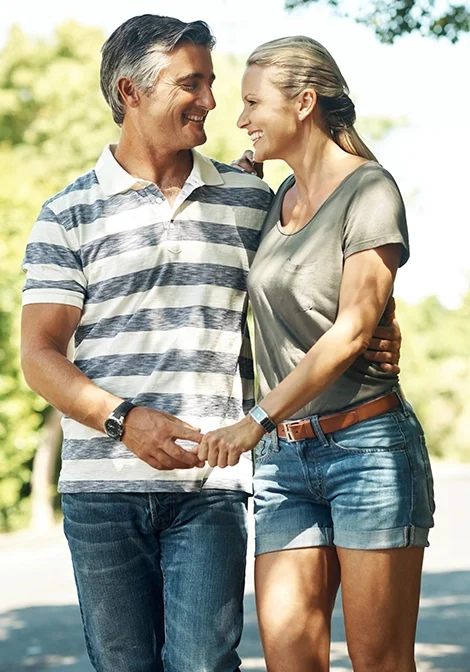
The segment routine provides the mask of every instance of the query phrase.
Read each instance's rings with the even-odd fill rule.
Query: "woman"
[[[249,57],[242,85],[244,108],[237,125],[248,132],[254,145],[254,160],[284,159],[294,172],[280,187],[266,221],[259,249],[248,278],[255,323],[255,342],[261,403],[242,422],[207,434],[199,449],[199,457],[221,467],[236,464],[242,452],[255,449],[256,588],[259,623],[268,671],[321,672],[329,669],[331,615],[340,580],[348,649],[355,672],[410,672],[415,669],[414,648],[423,555],[434,510],[432,478],[422,428],[398,387],[398,377],[366,362],[363,356],[391,294],[397,270],[409,257],[404,205],[394,179],[379,164],[354,129],[355,113],[345,80],[327,49],[308,37],[290,37],[259,46]]]

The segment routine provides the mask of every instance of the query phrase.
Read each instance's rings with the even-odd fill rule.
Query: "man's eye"
[[[195,90],[197,86],[196,84],[185,84],[181,86],[186,90]]]

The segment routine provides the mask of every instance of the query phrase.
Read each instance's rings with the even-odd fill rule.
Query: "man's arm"
[[[104,431],[104,423],[108,415],[124,400],[98,387],[67,359],[67,347],[80,321],[81,312],[77,307],[61,304],[41,303],[24,306],[22,314],[21,341],[21,363],[26,382],[32,389],[60,411],[80,423],[99,431]],[[199,443],[202,437],[200,431],[166,413],[137,406],[127,414],[122,441],[135,455],[156,469],[190,468],[204,465],[196,456],[175,444],[175,439],[184,439]]]

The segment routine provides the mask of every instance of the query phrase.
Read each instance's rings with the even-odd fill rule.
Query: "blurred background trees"
[[[395,0],[391,3],[387,0],[364,0],[364,2],[351,2],[347,0],[286,0],[285,7],[290,10],[316,3],[322,3],[327,4],[334,8],[339,15],[352,18],[358,22],[372,28],[381,42],[391,44],[399,37],[411,33],[418,33],[424,37],[444,38],[456,43],[462,34],[470,31],[470,8],[468,3],[457,3],[438,0]]]
[[[81,173],[91,168],[107,142],[117,141],[119,134],[99,89],[99,70],[100,48],[105,38],[101,31],[69,22],[59,27],[50,39],[30,38],[18,28],[13,28],[0,56],[0,250],[0,532],[26,525],[31,519],[31,502],[35,502],[33,521],[39,526],[50,522],[50,504],[56,495],[57,450],[60,440],[57,414],[27,388],[22,378],[19,362],[19,322],[23,276],[20,267],[27,238],[42,203]],[[402,367],[406,393],[414,404],[424,424],[430,449],[434,456],[470,460],[470,361],[468,355],[470,336],[470,291],[462,306],[455,310],[447,310],[432,296],[413,306],[399,301],[398,314],[404,336]],[[220,75],[214,86],[218,107],[209,117],[207,128],[209,140],[201,151],[228,163],[247,147],[245,134],[236,130],[235,124],[240,108],[240,79],[243,68],[243,58],[215,53],[215,68]],[[385,119],[362,119],[360,129],[370,140],[393,130],[393,123]],[[274,189],[287,173],[287,168],[274,162],[266,167],[266,179]],[[30,495],[34,480],[34,498]]]

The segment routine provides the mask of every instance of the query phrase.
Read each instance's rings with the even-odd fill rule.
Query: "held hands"
[[[188,469],[195,467],[204,467],[205,465],[194,452],[186,450],[176,444],[175,439],[182,439],[200,444],[203,437],[200,430],[165,412],[141,407],[135,407],[127,414],[124,426],[124,433],[121,440],[136,456],[154,468],[159,470]]]
[[[252,150],[246,150],[241,157],[231,162],[231,166],[232,165],[241,169],[248,173],[256,175],[260,178],[263,178],[264,173],[263,168],[263,163],[259,163],[254,161],[253,157],[254,155]]]
[[[205,434],[197,452],[200,460],[203,461],[207,460],[211,467],[219,466],[217,467],[235,466],[239,461],[241,455],[255,447],[264,434],[264,431],[249,415],[242,420],[232,425]]]

